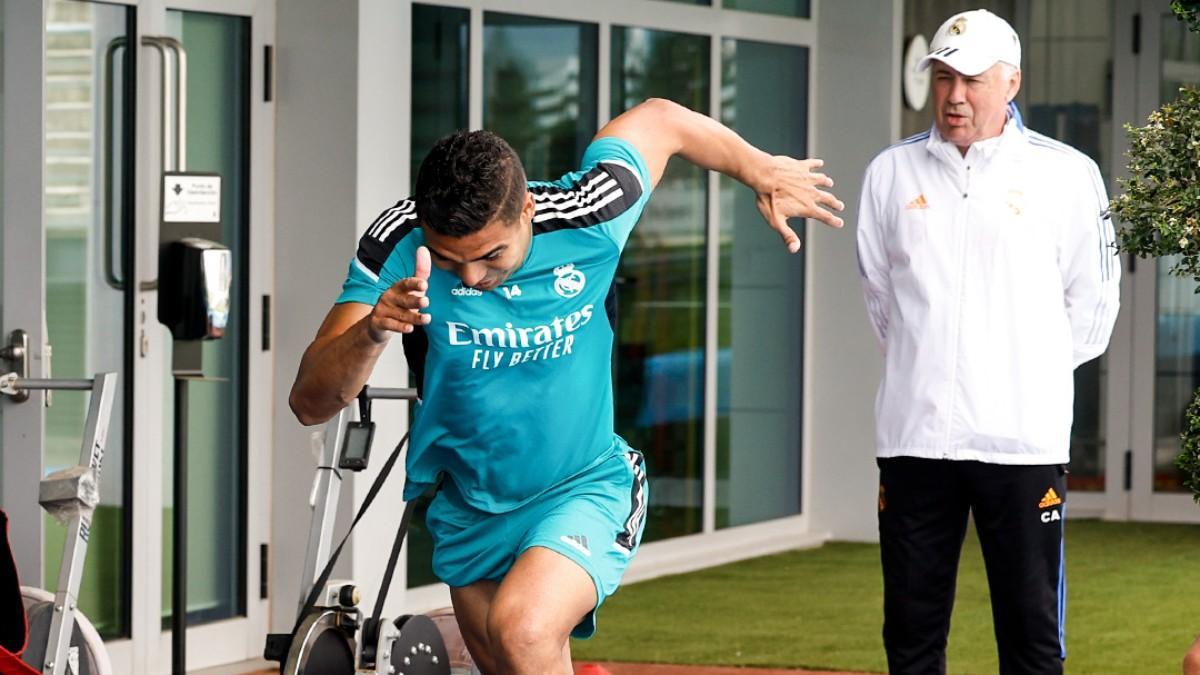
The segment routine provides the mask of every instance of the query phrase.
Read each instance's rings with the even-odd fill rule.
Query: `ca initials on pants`
[[[1057,509],[1049,511],[1043,512],[1040,514],[1040,518],[1043,523],[1049,523],[1055,521],[1060,521],[1061,519],[1060,515]]]

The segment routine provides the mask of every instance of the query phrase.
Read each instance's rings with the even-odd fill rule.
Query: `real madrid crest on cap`
[[[956,35],[962,35],[965,31],[967,21],[965,17],[958,17],[954,22],[949,29],[949,33]]]

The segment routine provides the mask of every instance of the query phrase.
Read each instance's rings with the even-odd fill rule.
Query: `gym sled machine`
[[[24,672],[48,675],[112,675],[109,658],[99,634],[76,606],[86,557],[93,512],[99,501],[99,482],[118,376],[114,373],[99,373],[92,379],[25,379],[12,372],[0,377],[0,392],[25,401],[30,390],[74,390],[91,392],[78,465],[49,474],[39,483],[39,504],[66,525],[66,536],[56,592],[25,586],[19,587],[27,625],[27,638],[21,660],[27,668]]]
[[[291,633],[267,635],[263,658],[280,663],[280,675],[351,675],[362,672],[384,675],[451,675],[450,662],[441,633],[433,620],[423,615],[404,615],[394,620],[380,617],[416,501],[406,503],[372,615],[365,619],[359,607],[360,594],[353,581],[330,579],[331,570],[353,530],[379,492],[408,439],[406,433],[385,462],[342,540],[331,553],[335,517],[341,489],[342,471],[361,472],[367,468],[375,428],[370,416],[372,400],[415,400],[416,389],[367,387],[357,396],[358,420],[352,419],[354,405],[348,406],[327,424],[310,500],[313,509],[301,584],[300,608]]]

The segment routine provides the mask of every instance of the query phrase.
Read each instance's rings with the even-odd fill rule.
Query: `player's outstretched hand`
[[[421,245],[416,252],[414,275],[396,282],[380,298],[374,307],[369,318],[369,331],[372,338],[379,342],[386,341],[389,332],[411,333],[416,326],[429,324],[431,316],[420,311],[430,305],[426,295],[431,267],[430,255],[428,249]]]
[[[766,170],[756,183],[757,207],[770,226],[779,233],[791,254],[800,249],[800,239],[787,223],[788,218],[813,218],[838,229],[843,226],[843,220],[830,211],[842,211],[845,204],[833,194],[823,189],[834,186],[833,180],[824,174],[814,171],[824,165],[821,159],[798,160],[787,156],[773,156]]]

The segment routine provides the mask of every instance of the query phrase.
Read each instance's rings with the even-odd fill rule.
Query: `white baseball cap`
[[[979,9],[954,15],[940,26],[932,39],[929,53],[917,64],[917,70],[922,71],[930,67],[933,60],[942,61],[963,75],[972,76],[982,73],[998,62],[1004,62],[1020,69],[1021,48],[1019,38],[1008,22],[987,10]]]

